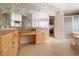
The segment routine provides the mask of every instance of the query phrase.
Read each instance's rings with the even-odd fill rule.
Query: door
[[[55,16],[49,16],[49,33],[50,37],[54,37],[54,26],[55,28],[54,24]]]
[[[6,48],[1,52],[1,56],[13,56],[13,51],[12,42],[9,44],[8,44]]]
[[[73,30],[73,26],[72,17],[66,17],[64,20],[64,37],[69,37]]]
[[[19,38],[17,30],[15,33],[14,31],[14,36],[12,44],[13,50],[13,56],[16,56],[18,52]]]
[[[42,29],[37,29],[36,32],[36,44],[44,43],[43,42],[43,33]]]
[[[43,32],[43,42],[46,42],[44,43],[48,42],[49,38],[49,29],[44,29]]]

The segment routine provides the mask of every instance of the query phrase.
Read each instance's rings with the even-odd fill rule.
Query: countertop
[[[7,34],[16,30],[12,29],[6,29],[4,30],[0,30],[0,36],[3,35]]]
[[[30,32],[34,32],[36,30],[34,29],[15,29],[12,28],[8,29],[0,29],[0,36],[3,35],[4,35],[17,30],[19,32],[28,32],[26,33]]]
[[[17,30],[20,32],[33,32],[37,29],[43,29],[41,30],[46,29],[48,28],[42,28],[36,27],[34,28],[29,28],[25,29],[21,28],[13,28],[5,29],[7,28],[3,29],[0,29],[0,36],[3,35],[5,35],[6,34],[14,31]]]
[[[19,29],[19,32],[26,32],[35,31],[35,29]]]

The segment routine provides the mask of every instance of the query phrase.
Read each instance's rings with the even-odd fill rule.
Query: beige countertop
[[[11,32],[15,31],[15,29],[0,29],[0,36],[3,35],[7,34]]]
[[[40,28],[42,27],[38,28],[40,27],[37,27],[33,28],[29,28],[25,29],[21,28],[11,28],[5,29],[7,28],[1,29],[0,30],[0,36],[3,35],[5,35],[6,34],[14,31],[17,30],[20,32],[31,32],[37,30],[35,29],[40,29],[45,30],[43,29],[47,30],[47,28]]]

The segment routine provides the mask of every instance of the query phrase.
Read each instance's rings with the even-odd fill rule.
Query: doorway
[[[54,23],[55,16],[49,16],[49,35],[50,37],[54,37],[54,26],[55,28]]]

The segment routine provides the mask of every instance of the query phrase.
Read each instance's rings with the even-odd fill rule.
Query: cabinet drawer
[[[6,49],[6,47],[9,43],[10,42],[12,41],[13,37],[13,33],[7,33],[9,34],[2,35],[0,39],[1,41],[0,45],[1,43],[1,49],[2,51],[5,47]]]

